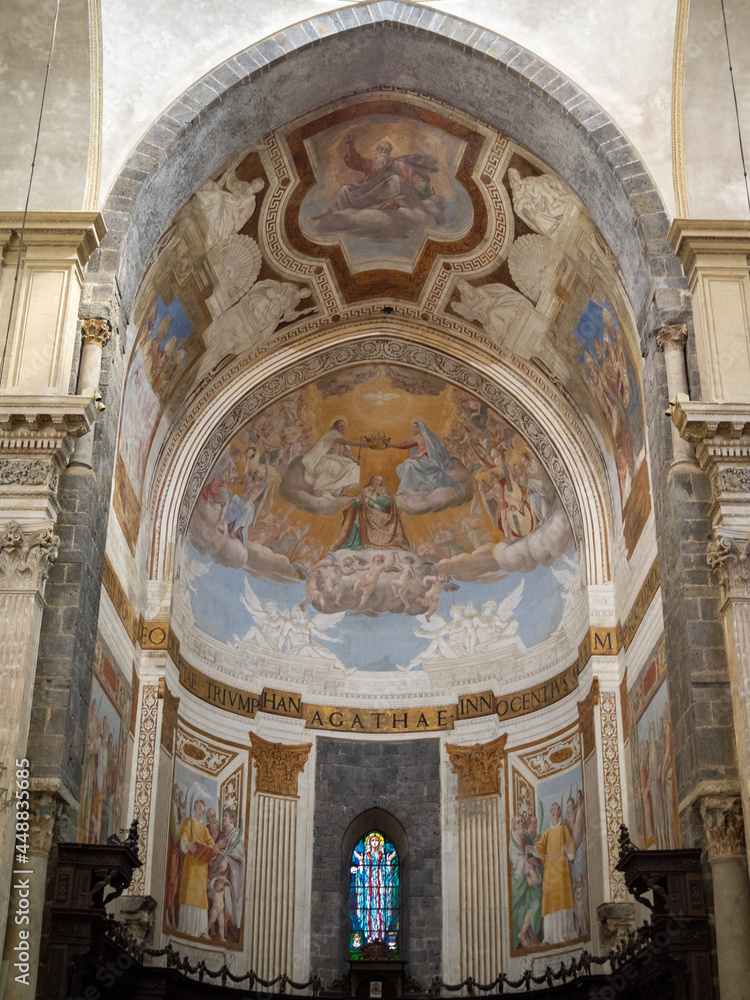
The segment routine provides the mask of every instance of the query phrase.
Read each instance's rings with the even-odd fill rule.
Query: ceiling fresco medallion
[[[468,192],[455,177],[467,143],[443,130],[404,117],[370,114],[323,131],[307,140],[306,147],[317,182],[304,198],[299,211],[300,229],[309,241],[327,246],[339,241],[351,273],[374,268],[391,268],[411,273],[428,237],[450,244],[469,233],[475,216]]]
[[[477,397],[432,375],[383,362],[339,370],[284,396],[237,429],[212,465],[193,509],[175,583],[197,629],[243,653],[248,664],[261,658],[286,666],[295,677],[306,662],[344,673],[392,671],[436,677],[473,657],[493,663],[505,649],[522,656],[528,648],[547,640],[560,626],[567,598],[582,591],[580,564],[568,518],[552,481],[522,434]]]
[[[285,235],[294,250],[307,257],[328,257],[346,301],[392,294],[407,300],[416,300],[439,255],[442,259],[474,253],[486,238],[489,228],[499,231],[502,246],[506,233],[504,206],[488,214],[488,200],[473,177],[481,161],[486,160],[494,138],[422,104],[383,96],[377,101],[368,100],[335,109],[287,133],[282,140],[291,155],[298,182],[289,195],[284,216]]]

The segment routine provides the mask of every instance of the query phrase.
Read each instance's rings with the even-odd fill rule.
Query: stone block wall
[[[408,962],[407,972],[427,988],[433,976],[441,974],[442,916],[439,743],[436,739],[401,742],[372,742],[318,738],[316,763],[311,924],[311,972],[320,976],[326,986],[347,973],[349,874],[344,839],[350,825],[361,813],[379,808],[393,815],[403,828],[409,845],[402,862],[402,955]]]

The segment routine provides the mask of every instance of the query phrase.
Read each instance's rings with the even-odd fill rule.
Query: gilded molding
[[[610,897],[611,902],[628,902],[628,897],[622,873],[615,869],[619,858],[619,845],[618,840],[620,827],[623,822],[623,811],[619,744],[617,718],[617,699],[614,692],[601,692],[600,697],[600,722],[602,742],[602,767],[604,783],[604,797]]]
[[[684,106],[685,60],[690,0],[678,0],[676,14],[675,33],[673,51],[672,77],[671,129],[673,187],[675,198],[675,214],[679,217],[687,217],[689,213],[684,142]]]
[[[594,723],[594,708],[599,702],[599,685],[598,678],[594,677],[588,693],[578,704],[579,724],[583,748],[583,756],[584,760],[588,759],[595,750],[596,746]]]
[[[737,857],[745,859],[745,837],[741,801],[739,797],[714,797],[708,796],[701,800],[700,812],[703,823],[709,862]]]
[[[19,590],[43,593],[52,563],[57,556],[60,539],[54,533],[52,524],[48,524],[27,534],[17,521],[11,520],[0,532],[0,590]]]
[[[452,771],[458,775],[458,798],[463,799],[489,795],[498,795],[500,791],[500,781],[499,770],[504,759],[507,733],[488,743],[465,746],[445,744],[445,748],[452,766]]]
[[[313,743],[292,745],[267,741],[256,734],[250,733],[252,760],[257,772],[256,785],[256,793],[263,793],[298,798],[298,775],[303,771]]]
[[[136,779],[134,797],[134,814],[140,825],[140,850],[142,858],[147,858],[150,829],[152,789],[153,785],[158,715],[159,685],[143,685],[137,750]],[[146,890],[146,865],[135,871],[129,892],[130,895],[144,895]]]
[[[101,175],[103,122],[103,50],[101,0],[89,0],[90,68],[90,92],[91,106],[89,152],[84,208],[93,211],[98,205]]]
[[[81,323],[81,333],[83,344],[92,344],[102,347],[108,342],[111,336],[112,330],[109,320],[101,318],[84,318]]]

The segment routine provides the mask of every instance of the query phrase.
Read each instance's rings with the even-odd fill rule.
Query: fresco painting
[[[317,243],[341,242],[354,272],[380,264],[408,270],[418,247],[429,234],[442,241],[460,238],[470,229],[473,218],[471,199],[455,176],[465,145],[461,139],[433,126],[409,117],[382,115],[365,115],[322,131],[308,140],[308,151],[317,182],[302,202],[298,222],[307,238]]]
[[[571,529],[552,482],[521,434],[487,406],[464,391],[423,373],[386,364],[345,370],[286,396],[241,428],[216,461],[195,505],[177,576],[198,626],[220,641],[248,645],[275,655],[305,657],[338,670],[398,668],[407,673],[462,657],[492,653],[510,644],[520,648],[546,639],[560,623],[566,595],[582,585]]]
[[[115,666],[112,656],[102,640],[98,637],[89,709],[81,790],[78,835],[79,841],[89,843],[102,843],[111,834],[119,831],[122,819],[119,813],[123,794],[127,747],[127,729],[123,722],[130,714],[130,689]]]
[[[668,685],[665,672],[666,662],[662,647],[645,668],[629,697],[631,753],[636,811],[638,846],[644,849],[676,849],[681,846],[674,752],[674,741],[670,709]]]
[[[585,834],[585,802],[581,770],[579,766],[539,782],[536,787],[535,808],[518,808],[510,819],[508,852],[511,889],[512,949],[517,952],[564,944],[589,938],[590,932]]]
[[[220,787],[216,779],[188,767],[183,761],[175,760],[173,780],[164,900],[164,931],[190,938],[207,940],[233,947],[241,947],[246,863],[244,823],[239,801],[235,793],[237,783],[229,781]],[[227,794],[227,786],[231,786],[232,794]]]
[[[636,480],[644,455],[643,415],[639,384],[633,360],[621,327],[609,302],[599,303],[589,299],[575,328],[575,336],[582,348],[579,360],[579,367],[587,386],[604,420],[612,441],[622,506],[624,507]]]
[[[184,372],[197,347],[193,340],[193,325],[179,297],[173,297],[167,306],[160,296],[142,323],[130,365],[122,407],[117,468],[118,480],[124,475],[128,485],[122,484],[114,494],[115,509],[132,551],[137,537],[141,495],[151,441],[159,418],[176,382]]]

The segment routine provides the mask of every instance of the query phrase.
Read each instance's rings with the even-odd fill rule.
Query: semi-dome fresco
[[[217,458],[193,509],[183,558],[190,584],[190,607],[198,628],[217,640],[272,659],[321,661],[337,671],[435,671],[457,659],[495,657],[502,648],[526,649],[550,637],[559,628],[567,596],[581,587],[581,573],[571,528],[552,481],[525,438],[485,402],[431,374],[395,365],[371,364],[336,372],[281,398],[239,429]]]

